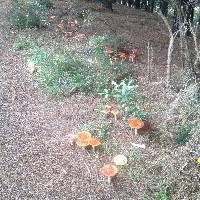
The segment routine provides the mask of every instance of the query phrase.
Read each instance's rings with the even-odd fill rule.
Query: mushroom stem
[[[95,147],[93,145],[92,149],[93,147],[93,152],[95,155]]]
[[[135,129],[135,135],[137,135],[138,134],[137,129],[136,127]]]
[[[115,122],[117,121],[117,116],[115,115],[114,114]]]
[[[111,176],[108,176],[108,183],[110,186],[111,180]]]

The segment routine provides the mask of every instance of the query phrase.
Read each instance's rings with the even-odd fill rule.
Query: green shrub
[[[51,0],[38,0],[38,3],[42,6],[47,8],[48,9],[52,8],[53,6],[53,4]]]
[[[19,35],[15,40],[13,45],[13,49],[17,50],[21,50],[28,49],[34,46],[34,43],[32,39],[31,38],[24,35]]]
[[[44,49],[40,48],[36,48],[32,50],[29,54],[28,62],[30,63],[34,63],[35,69],[35,79],[36,81],[44,92],[49,93],[55,95],[66,94],[72,90],[73,88],[78,87],[78,85],[80,77],[78,73],[76,72],[76,68],[79,64],[75,61],[73,59],[64,49],[52,47],[52,49],[45,51]]]
[[[132,80],[130,76],[127,80],[127,78],[118,83],[117,84],[114,80],[112,83],[112,87],[109,89],[103,89],[105,90],[101,93],[99,94],[103,96],[106,102],[113,101],[113,99],[116,105],[115,106],[119,108],[123,114],[124,113],[126,115],[131,115],[132,118],[138,117],[138,119],[147,117],[147,113],[142,110],[139,105],[143,97],[143,94],[139,94],[138,91],[139,86],[138,85],[134,85]]]
[[[37,27],[41,27],[45,16],[46,16],[46,7],[42,5],[36,1],[17,1],[17,3],[14,2],[12,5],[11,12],[10,10],[9,20],[12,26],[18,29],[30,28]]]
[[[175,134],[173,138],[173,141],[175,145],[182,145],[186,143],[190,137],[190,131],[193,129],[195,125],[194,124],[190,122],[186,122],[185,124],[178,126],[178,127]]]
[[[169,195],[166,187],[162,187],[160,190],[160,191],[154,193],[151,197],[146,197],[142,199],[144,200],[169,200]]]
[[[120,62],[113,64],[110,61],[110,57],[105,53],[105,49],[104,44],[107,39],[107,36],[95,36],[89,39],[89,52],[87,53],[82,50],[77,53],[72,54],[66,50],[60,47],[56,46],[47,51],[41,48],[37,48],[31,51],[28,58],[29,62],[34,63],[36,67],[35,74],[36,80],[45,92],[53,94],[67,94],[75,90],[81,91],[81,92],[97,94],[105,88],[109,86],[112,80],[113,80],[117,77],[122,75],[122,63]],[[125,72],[126,68],[123,68],[123,72]],[[95,46],[92,44],[95,43]]]

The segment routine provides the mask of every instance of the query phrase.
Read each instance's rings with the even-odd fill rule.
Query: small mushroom
[[[100,112],[105,113],[103,114],[108,115],[110,113],[110,109],[106,108]]]
[[[118,52],[117,56],[122,60],[125,60],[126,59],[126,55],[125,52],[120,52],[122,51]]]
[[[29,62],[27,66],[27,69],[30,74],[33,74],[35,70],[35,64],[33,62]]]
[[[120,166],[126,165],[128,161],[127,159],[128,158],[123,155],[119,155],[121,154],[118,155],[113,158],[114,163],[117,165],[122,165]]]
[[[89,146],[89,141],[84,141],[76,140],[76,144],[81,147],[85,147]]]
[[[103,175],[108,177],[108,182],[110,185],[111,181],[111,177],[115,176],[118,172],[119,170],[116,165],[114,165],[110,163],[111,164],[107,164],[105,165],[100,169],[100,173]]]
[[[131,117],[128,119],[128,123],[132,130],[133,127],[135,130],[135,135],[137,135],[137,130],[144,127],[144,122],[143,122],[141,118],[140,120],[140,124],[138,118],[139,117],[135,117],[133,120]]]
[[[101,146],[101,143],[99,139],[95,138],[90,138],[89,140],[89,144],[92,146],[93,150],[94,151],[95,151],[95,147],[99,146],[100,144]]]
[[[87,141],[91,138],[91,134],[87,131],[81,131],[77,133],[77,140],[82,141]]]
[[[85,34],[84,34],[77,32],[75,33],[75,37],[79,42],[80,39],[84,39],[86,37]]]
[[[130,56],[128,57],[130,62],[134,62],[135,58],[136,58],[136,54],[132,53],[128,55]]]
[[[111,111],[109,110],[113,107],[112,106],[107,104],[107,105],[104,106],[104,110],[100,111],[102,112],[106,115],[108,115]]]
[[[113,66],[116,62],[118,60],[115,58],[110,58],[110,62]]]
[[[118,109],[114,109],[112,110],[111,111],[111,112],[114,116],[115,118],[115,122],[117,119],[117,114],[119,114],[119,110]]]
[[[129,54],[129,61],[132,62],[134,61],[137,55],[137,49],[132,49]]]
[[[113,49],[114,48],[105,48],[106,53],[111,54],[114,52]]]

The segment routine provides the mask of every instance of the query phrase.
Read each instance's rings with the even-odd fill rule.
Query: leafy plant
[[[79,80],[80,76],[76,73],[76,66],[80,64],[72,58],[66,50],[55,46],[54,47],[48,51],[43,50],[45,49],[40,48],[36,48],[31,51],[30,50],[28,61],[34,63],[36,69],[35,78],[36,81],[42,89],[43,91],[57,96],[61,94],[66,94],[68,93],[79,84]]]
[[[175,145],[182,145],[186,143],[190,137],[190,132],[195,126],[196,125],[190,122],[186,122],[185,124],[181,125],[177,128],[176,132],[173,138],[173,141]]]
[[[105,143],[102,145],[103,149],[103,153],[108,154],[108,155],[112,154],[112,153],[114,150],[118,145],[117,143],[107,144],[109,143]]]
[[[156,192],[150,197],[144,197],[143,200],[169,200],[169,195],[166,187],[162,187],[160,190],[161,191]]]
[[[139,152],[134,149],[129,149],[126,154],[130,161],[134,163],[142,164],[144,162],[142,158],[139,154]]]
[[[133,169],[129,169],[127,172],[128,177],[132,180],[136,182],[138,182],[140,180],[140,176],[141,176],[139,171],[137,171]]]
[[[52,8],[53,6],[52,0],[38,0],[38,3],[42,6],[47,8],[48,9]]]
[[[141,110],[139,106],[140,101],[142,100],[143,96],[142,94],[138,94],[138,86],[133,84],[133,82],[130,77],[128,79],[124,79],[119,83],[114,82],[116,81],[112,81],[112,87],[109,89],[103,89],[105,90],[101,93],[99,94],[103,96],[105,101],[108,102],[111,100],[112,101],[116,102],[117,106],[126,114],[130,114],[133,118],[136,116],[140,118],[140,117],[144,117],[147,116],[147,113]]]
[[[21,50],[28,49],[34,46],[34,41],[28,36],[23,35],[19,35],[15,40],[13,44],[13,49],[17,50]]]
[[[37,27],[41,27],[44,19],[46,15],[46,7],[36,1],[18,1],[20,0],[13,2],[12,7],[10,13],[9,20],[12,26],[18,29],[30,28]]]
[[[102,140],[106,140],[104,139],[106,138],[109,127],[109,124],[105,122],[101,124],[96,130],[96,134],[98,137],[99,138]]]

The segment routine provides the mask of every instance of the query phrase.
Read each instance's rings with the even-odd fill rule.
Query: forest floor
[[[103,119],[96,112],[98,107],[102,105],[102,99],[80,93],[67,97],[61,97],[58,101],[40,92],[32,81],[31,75],[27,72],[24,52],[14,51],[12,47],[14,39],[20,32],[10,28],[5,17],[9,8],[9,1],[1,1],[0,12],[0,117],[0,181],[0,199],[4,200],[17,199],[39,199],[96,200],[138,200],[149,194],[159,191],[158,182],[161,189],[163,183],[162,178],[165,174],[159,164],[168,166],[169,162],[174,163],[177,158],[168,147],[162,145],[158,142],[156,136],[160,133],[150,124],[156,121],[169,102],[173,101],[177,95],[176,91],[166,87],[162,81],[165,77],[166,58],[169,38],[168,33],[161,19],[155,14],[151,14],[123,6],[114,5],[114,13],[105,10],[95,11],[95,21],[80,27],[79,32],[86,34],[94,33],[101,34],[112,34],[113,29],[123,35],[124,40],[138,49],[138,58],[134,65],[132,72],[136,82],[146,96],[144,103],[146,110],[152,114],[149,120],[150,125],[136,136],[131,132],[130,128],[118,119],[117,123],[110,119],[112,127],[106,141],[108,145],[112,141],[112,145],[102,153],[95,155],[91,152],[70,143],[68,139],[70,134],[74,134],[83,126],[92,123],[97,123]],[[76,43],[73,38],[66,38],[57,26],[57,22],[52,22],[52,25],[42,29],[31,29],[22,31],[34,38],[41,38],[41,46],[47,47],[54,41],[72,48],[81,42]],[[124,166],[109,186],[106,180],[99,172],[103,164],[112,161],[113,156],[120,154],[127,154],[132,151],[133,158],[129,158],[128,166]],[[94,4],[83,1],[80,6],[74,5],[69,1],[55,1],[52,13],[62,14],[62,19],[77,19],[77,13],[86,8],[94,8]],[[147,80],[147,49],[148,41],[153,48],[150,83]],[[178,43],[175,47],[173,56],[174,72],[180,70],[180,59]],[[175,192],[177,199],[183,199],[182,193],[183,188],[172,188],[169,198],[170,200]],[[139,149],[132,146],[132,142],[146,145],[146,149]],[[189,167],[195,172],[191,177],[196,176],[199,170],[195,164]],[[189,191],[185,199],[195,199]],[[195,183],[191,187],[198,191],[200,187]],[[131,175],[131,168],[135,170]],[[160,155],[164,155],[162,161]]]

